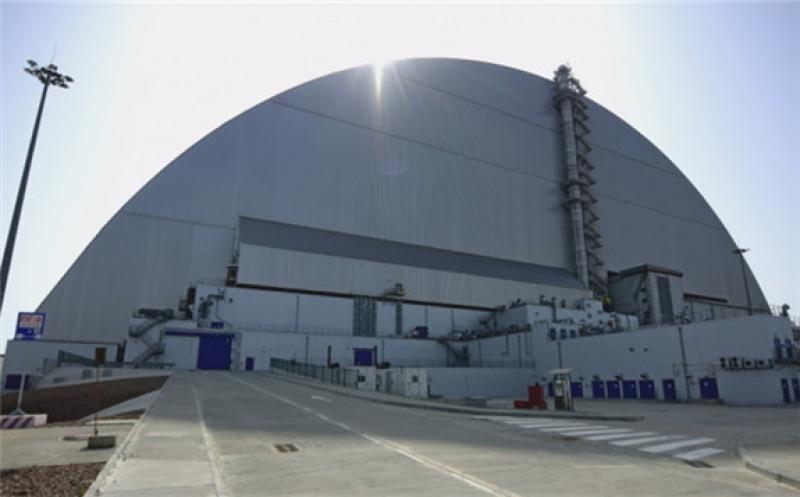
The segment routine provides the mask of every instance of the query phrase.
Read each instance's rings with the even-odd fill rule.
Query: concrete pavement
[[[728,496],[796,495],[789,490],[745,471],[730,452],[710,457],[711,467],[695,468],[672,458],[639,450],[508,425],[461,414],[404,408],[345,397],[254,373],[195,372],[174,374],[123,451],[114,471],[105,476],[97,494],[114,497],[169,495],[234,496],[289,495],[544,495],[627,496],[693,494]]]
[[[793,488],[800,492],[800,424],[796,431],[788,434],[783,440],[777,441],[766,439],[748,434],[744,434],[740,437],[737,452],[742,462],[749,470]]]
[[[43,466],[76,463],[105,462],[114,453],[114,449],[86,450],[86,440],[81,436],[87,436],[93,433],[93,428],[90,424],[85,426],[62,426],[7,430],[0,430],[0,469],[20,468],[36,465]],[[133,420],[126,423],[119,423],[112,426],[101,426],[99,430],[101,434],[117,435],[117,440],[121,440],[133,426]],[[64,440],[64,437],[75,436],[75,440]]]

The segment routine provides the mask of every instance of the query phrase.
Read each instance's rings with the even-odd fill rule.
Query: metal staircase
[[[469,351],[467,346],[463,346],[460,350],[451,344],[447,337],[438,337],[436,342],[444,346],[448,352],[448,359],[447,361],[448,367],[469,367],[470,363],[469,358]],[[451,357],[453,361],[451,364]]]
[[[172,311],[159,314],[149,314],[150,320],[143,325],[129,328],[129,336],[141,340],[147,347],[131,361],[134,367],[139,368],[146,365],[149,360],[154,357],[164,353],[165,347],[160,335],[154,340],[148,336],[148,332],[173,318]]]
[[[604,277],[603,262],[599,253],[602,246],[601,236],[596,224],[599,219],[594,207],[598,200],[591,191],[596,182],[591,173],[594,168],[588,157],[592,148],[585,139],[590,132],[588,124],[587,104],[584,100],[585,91],[568,66],[562,64],[555,73],[554,79],[556,87],[554,102],[560,113],[564,150],[564,161],[566,169],[566,178],[562,185],[567,198],[563,204],[570,214],[575,258],[575,267],[578,278],[598,296],[605,296],[607,292],[607,283]]]

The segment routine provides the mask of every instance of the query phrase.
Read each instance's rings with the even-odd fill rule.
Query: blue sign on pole
[[[20,312],[18,315],[18,320],[16,329],[15,340],[37,340],[42,338],[44,329],[46,313],[40,313]]]

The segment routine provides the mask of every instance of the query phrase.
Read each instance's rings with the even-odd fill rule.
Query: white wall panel
[[[193,336],[167,335],[164,340],[165,348],[165,362],[173,363],[176,370],[193,370],[197,367],[197,363],[199,348],[199,337]]]
[[[663,379],[674,379],[679,399],[687,399],[678,327],[660,327],[620,333],[561,340],[562,365],[559,364],[558,342],[547,340],[547,326],[536,326],[533,335],[537,373],[540,380],[547,379],[547,371],[560,367],[574,368],[572,375],[574,381],[584,380],[586,393],[592,379],[596,374],[603,380],[613,380],[615,375],[622,375],[625,380],[639,380],[644,373],[654,380],[658,397],[663,396],[661,383]],[[721,398],[729,403],[752,404],[781,403],[780,377],[792,377],[793,373],[784,369],[730,372],[719,368],[719,358],[732,356],[766,360],[773,357],[772,341],[776,336],[784,340],[791,335],[789,321],[781,318],[761,316],[754,316],[725,320],[710,321],[681,326],[683,337],[692,398],[699,398],[699,378],[709,375],[717,378]],[[500,351],[501,339],[495,339],[494,348],[483,344],[484,356],[487,350]]]
[[[501,398],[505,397],[528,398],[527,387],[534,384],[538,379],[532,370],[521,368],[427,368],[431,395],[439,395],[449,398],[480,397]]]

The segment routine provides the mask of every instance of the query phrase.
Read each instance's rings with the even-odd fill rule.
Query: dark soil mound
[[[168,376],[153,377],[103,381],[97,384],[92,383],[25,391],[23,398],[22,409],[31,414],[48,413],[48,422],[59,422],[77,420],[89,415],[94,412],[161,388]],[[16,408],[17,393],[10,393],[2,396],[1,404],[2,408],[2,414],[8,414]]]

